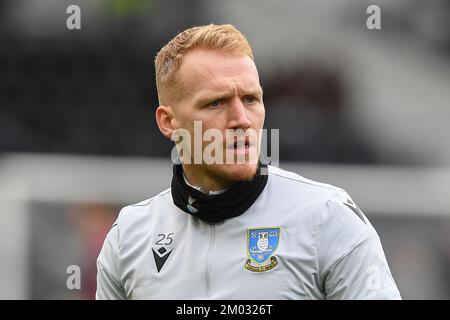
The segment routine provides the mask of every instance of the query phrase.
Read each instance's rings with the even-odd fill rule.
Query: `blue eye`
[[[209,106],[214,107],[219,107],[222,103],[223,105],[223,101],[221,100],[216,100],[212,102],[209,104]]]
[[[244,98],[244,102],[247,103],[251,104],[255,102],[256,98],[252,96],[245,96]]]

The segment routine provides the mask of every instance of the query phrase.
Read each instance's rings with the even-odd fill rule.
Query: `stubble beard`
[[[254,164],[247,163],[243,164],[214,164],[208,165],[204,164],[206,172],[210,175],[217,178],[218,180],[227,181],[231,183],[242,181],[248,181],[252,180],[255,176],[257,172],[258,167],[258,163]]]

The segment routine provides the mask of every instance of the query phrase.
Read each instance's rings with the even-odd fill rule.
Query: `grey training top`
[[[214,225],[205,223],[174,206],[169,188],[151,199],[123,208],[106,238],[97,262],[98,270],[96,299],[401,299],[387,263],[380,240],[374,228],[343,189],[309,180],[298,175],[269,165],[269,175],[267,185],[259,197],[248,210],[239,216]]]

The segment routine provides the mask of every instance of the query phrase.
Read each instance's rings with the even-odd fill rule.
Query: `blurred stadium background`
[[[379,232],[392,271],[404,299],[450,299],[450,0],[400,0],[396,1],[320,0],[257,0],[194,0],[190,1],[136,0],[5,0],[0,2],[0,215],[0,299],[93,299],[95,291],[95,260],[104,239],[121,206],[148,198],[169,186],[171,174],[171,143],[163,138],[155,125],[154,112],[157,102],[154,78],[153,57],[166,41],[188,26],[212,23],[232,23],[244,33],[252,45],[265,94],[266,128],[280,128],[280,166],[310,178],[345,188],[364,211]],[[69,31],[66,27],[66,8],[72,4],[80,5],[82,30]],[[372,3],[381,7],[381,30],[368,30],[366,9]],[[80,265],[82,275],[81,290],[67,290],[68,265]]]

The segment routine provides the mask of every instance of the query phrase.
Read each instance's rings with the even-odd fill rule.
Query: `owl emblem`
[[[257,245],[258,249],[262,251],[266,251],[267,250],[269,245],[268,232],[259,232],[258,234],[258,238]]]

